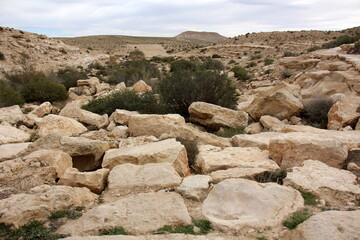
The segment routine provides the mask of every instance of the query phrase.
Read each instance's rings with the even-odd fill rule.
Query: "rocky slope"
[[[201,32],[191,31],[188,31],[184,32],[175,36],[175,38],[190,41],[200,42],[207,43],[216,43],[222,41],[223,41],[227,38],[215,32]]]

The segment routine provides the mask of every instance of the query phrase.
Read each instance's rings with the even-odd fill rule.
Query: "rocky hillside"
[[[176,36],[175,38],[184,40],[197,42],[210,43],[216,43],[222,41],[223,41],[227,38],[215,32],[204,32],[190,31],[186,31]]]
[[[82,51],[77,47],[64,44],[62,41],[53,39],[46,36],[5,27],[0,27],[0,52],[4,55],[4,60],[0,61],[0,76],[5,72],[20,71],[27,68],[32,67],[39,70],[53,70],[69,66],[85,66],[97,60],[104,59],[108,59],[108,56],[104,54],[90,54],[85,51]]]

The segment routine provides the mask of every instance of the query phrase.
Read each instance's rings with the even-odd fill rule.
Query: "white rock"
[[[357,123],[357,122],[360,117],[360,112],[358,111],[357,111],[360,105],[360,97],[345,97],[336,103],[332,106],[328,113],[328,129],[337,130],[347,125],[349,125]]]
[[[30,134],[16,128],[15,127],[0,125],[0,145],[2,144],[17,143],[21,143],[26,142],[30,140],[31,136]]]
[[[109,121],[113,121],[118,124],[124,125],[128,125],[129,118],[134,115],[140,114],[139,113],[135,111],[131,111],[119,109],[116,109],[111,115],[109,119]]]
[[[14,106],[0,108],[0,122],[4,121],[12,125],[13,125],[19,122],[20,121],[22,121],[24,116],[19,106],[18,105],[14,105]]]
[[[262,127],[261,123],[257,122],[255,123],[253,123],[249,125],[244,129],[245,133],[250,134],[257,134],[262,132],[263,131],[263,127]]]
[[[27,142],[29,143],[22,143],[6,144],[0,145],[0,162],[10,159],[15,158],[17,154],[26,149],[31,143]]]
[[[265,129],[270,130],[268,131],[280,132],[281,130],[285,125],[285,123],[284,123],[278,119],[274,117],[267,115],[263,115],[265,116],[261,116],[260,120],[259,120],[262,125]]]
[[[50,114],[53,107],[50,102],[45,102],[43,103],[35,108],[35,109],[30,112],[32,114],[33,114],[38,117],[42,117],[48,114]]]
[[[205,195],[205,194],[209,188],[209,182],[211,181],[211,177],[206,175],[193,175],[184,178],[183,181],[180,186],[176,188],[176,191],[186,198],[197,200],[201,200]]]
[[[152,91],[152,88],[148,85],[142,80],[139,80],[139,81],[135,83],[132,87],[135,92],[138,93],[143,93],[148,91]]]
[[[268,150],[270,139],[283,135],[283,133],[273,132],[261,132],[263,133],[249,135],[245,134],[236,135],[231,138],[231,142],[233,146],[238,147],[257,147],[262,150]]]

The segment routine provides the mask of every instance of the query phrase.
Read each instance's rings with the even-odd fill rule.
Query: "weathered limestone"
[[[101,161],[103,154],[104,156],[105,151],[109,149],[109,145],[106,141],[92,140],[81,137],[70,137],[62,136],[59,132],[54,132],[39,139],[30,146],[27,150],[29,152],[41,149],[54,149],[61,150],[69,154],[72,158],[73,163],[73,167],[77,168],[80,171],[89,171],[97,169],[101,166]]]
[[[184,201],[180,195],[176,193],[166,192],[158,192],[156,193],[142,193],[121,198],[117,201],[100,205],[90,210],[77,220],[67,223],[60,228],[60,232],[69,233],[73,236],[81,236],[93,234],[98,234],[99,230],[111,228],[116,226],[120,226],[124,228],[126,232],[135,235],[150,233],[166,225],[170,225],[174,226],[179,225],[187,225],[191,224],[191,219],[185,206]]]
[[[77,86],[84,86],[95,87],[100,84],[100,82],[98,78],[94,77],[84,80],[77,80]]]
[[[109,121],[113,121],[118,124],[123,125],[128,125],[128,122],[131,116],[136,115],[140,114],[139,113],[135,111],[131,111],[119,109],[116,109],[115,112],[113,112],[109,118]]]
[[[61,111],[59,115],[64,117],[73,118],[78,121],[85,124],[97,127],[99,129],[105,127],[109,124],[109,122],[107,114],[102,115],[96,114],[86,110],[82,109],[81,108],[77,102],[71,102],[66,105]]]
[[[250,134],[257,134],[262,132],[263,130],[263,125],[262,127],[261,123],[257,122],[255,123],[253,123],[249,125],[244,129],[245,133]]]
[[[105,168],[113,169],[112,168],[117,165],[127,163],[140,164],[169,162],[173,165],[176,171],[181,176],[185,176],[189,175],[190,171],[188,165],[188,161],[185,147],[174,139],[168,139],[161,141],[147,144],[140,146],[132,147],[124,149],[113,149],[106,151],[103,161],[102,166]]]
[[[180,186],[176,188],[176,191],[180,193],[183,197],[199,201],[205,197],[208,189],[209,189],[209,182],[211,181],[211,177],[206,175],[193,175],[184,178],[183,181]]]
[[[172,163],[151,163],[143,165],[137,165],[126,163],[127,164],[116,165],[111,171],[108,180],[109,186],[108,184],[107,193],[113,194],[117,193],[121,193],[121,195],[125,195],[131,192],[140,192],[157,191],[161,189],[174,188],[180,185],[182,179],[171,164]]]
[[[284,240],[302,239],[303,240],[331,240],[335,239],[342,240],[350,240],[360,239],[360,234],[359,230],[360,226],[360,210],[355,211],[328,211],[319,213],[311,217],[307,220],[301,224],[297,226],[295,230],[290,231],[285,235]]]
[[[262,150],[268,150],[270,140],[273,138],[284,135],[283,133],[273,132],[261,132],[263,133],[247,135],[248,134],[241,134],[233,136],[230,141],[234,147],[256,147]]]
[[[26,142],[30,140],[31,136],[30,134],[23,131],[14,127],[8,126],[0,125],[0,145],[2,144],[17,143],[21,143]]]
[[[303,109],[303,105],[300,98],[299,92],[286,83],[280,83],[272,88],[259,93],[254,99],[252,103],[248,107],[247,111],[254,120],[258,121],[261,116],[268,115],[275,117],[281,120],[288,119],[292,116],[297,114]]]
[[[50,102],[45,102],[43,103],[35,108],[35,109],[30,112],[30,114],[33,114],[38,117],[42,117],[48,114],[50,114],[53,107]]]
[[[210,173],[210,177],[212,178],[212,183],[217,183],[227,179],[234,178],[244,178],[252,180],[258,175],[265,172],[269,171],[269,169],[263,168],[255,168],[249,167],[251,168],[241,167],[234,167],[236,168],[231,168],[224,170],[218,170]]]
[[[240,148],[238,147],[230,147],[222,149],[221,148],[209,145],[200,145],[199,148],[199,152],[196,158],[196,165],[200,168],[201,172],[205,174],[218,170],[225,170],[229,168],[239,167],[248,168],[265,168],[269,170],[274,170],[278,169],[278,165],[273,161],[269,159],[269,155],[268,151],[259,149],[255,147]]]
[[[91,191],[97,194],[99,194],[104,190],[106,185],[107,179],[109,173],[109,169],[100,169],[93,172],[80,172],[75,168],[68,168],[60,178],[59,184],[74,187],[85,187],[89,189]]]
[[[345,142],[335,138],[322,135],[297,132],[299,133],[290,133],[271,139],[269,145],[269,150],[270,158],[277,162],[280,166],[287,167],[300,166],[302,162],[309,159],[321,161],[332,167],[341,168],[346,160],[348,155],[348,148]]]
[[[66,186],[57,186],[44,185],[32,188],[29,194],[16,194],[0,201],[0,222],[3,222],[7,224],[14,224],[15,228],[21,226],[33,220],[39,220],[37,221],[45,220],[50,216],[51,212],[72,208],[78,206],[91,206],[98,197],[97,195],[92,193],[87,188],[74,188]]]
[[[236,240],[235,236],[233,238],[218,236],[217,235],[213,236],[209,235],[203,236],[199,235],[183,234],[161,234],[159,235],[153,235],[131,236],[126,235],[108,236],[97,236],[75,237],[71,237],[64,239],[67,240]]]
[[[25,143],[20,143],[6,144],[0,145],[0,162],[11,159],[15,158],[17,154],[26,149],[31,143],[29,142]]]
[[[243,111],[238,111],[226,108],[216,105],[203,102],[193,102],[189,107],[190,120],[197,122],[205,126],[211,127],[215,128],[226,127],[234,128],[242,126],[248,126],[248,114]]]
[[[356,176],[348,171],[331,167],[319,161],[308,160],[303,162],[303,167],[294,167],[292,172],[288,172],[287,176],[284,180],[284,184],[306,192],[309,192],[329,202],[339,201],[345,203],[349,201],[356,201],[360,196],[360,187],[356,185]]]
[[[355,130],[360,130],[360,118],[356,125]]]
[[[353,97],[349,96],[342,99],[334,104],[331,108],[328,113],[328,129],[337,130],[343,127],[348,125],[355,124],[358,120],[360,117],[360,111],[358,111],[358,110],[360,106],[360,97]]]
[[[270,131],[279,132],[280,132],[285,125],[283,122],[276,118],[268,115],[263,115],[265,116],[261,116],[259,120],[262,126],[266,129]]]
[[[119,144],[119,148],[127,148],[131,147],[140,146],[150,143],[157,142],[160,140],[153,136],[140,136],[138,137],[129,137],[125,139],[121,140],[121,141]]]
[[[321,62],[321,60],[316,58],[305,59],[301,57],[285,57],[287,58],[282,58],[280,62],[280,65],[284,66],[285,68],[292,69],[303,69],[307,68],[314,67],[319,63]]]
[[[19,106],[18,105],[14,105],[14,106],[0,108],[0,122],[6,122],[12,125],[16,124],[17,123],[22,120],[24,116]]]
[[[135,91],[137,93],[143,93],[148,91],[152,91],[152,90],[151,86],[147,85],[143,80],[139,80],[139,81],[135,83],[132,87],[133,91]]]
[[[37,134],[41,137],[42,137],[48,134],[53,131],[57,131],[59,132],[64,136],[74,136],[79,135],[84,132],[88,129],[80,123],[78,122],[74,119],[66,117],[50,114],[40,119],[36,119],[36,124],[38,128]]]
[[[215,228],[228,233],[245,234],[251,229],[258,231],[262,231],[268,228],[277,227],[290,215],[303,207],[304,203],[300,193],[292,188],[283,186],[273,183],[268,183],[262,184],[254,181],[242,179],[229,179],[221,182],[214,186],[205,200],[202,207],[202,211],[205,217],[210,220]]]

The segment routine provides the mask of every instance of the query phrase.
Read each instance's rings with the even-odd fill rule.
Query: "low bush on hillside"
[[[348,44],[353,43],[359,40],[360,39],[360,35],[356,36],[343,35],[336,38],[336,39],[330,42],[326,43],[323,44],[322,47],[323,48],[325,49],[332,48],[340,46],[344,44]]]
[[[65,86],[57,82],[47,79],[45,80],[37,80],[31,81],[24,86],[21,91],[21,94],[26,102],[43,102],[50,101],[48,102],[62,101],[66,100],[68,95]]]
[[[82,79],[87,79],[87,74],[83,71],[72,68],[63,68],[65,69],[60,69],[56,74],[62,84],[68,89],[72,87],[76,87],[77,85],[77,80]]]
[[[224,70],[224,66],[220,61],[209,58],[207,58],[201,63],[200,68],[200,69],[205,70],[220,70],[218,71]]]
[[[7,85],[4,81],[0,81],[0,108],[2,107],[6,107],[16,105],[21,105],[25,102],[24,101],[20,94],[13,88],[8,84]]]
[[[360,54],[360,40],[356,42],[355,43],[353,47],[349,49],[348,53],[351,54]]]
[[[275,59],[267,58],[264,60],[264,64],[265,66],[273,64],[274,60]]]
[[[190,61],[183,59],[179,59],[181,60],[177,60],[171,63],[170,72],[182,71],[183,70],[195,71],[198,67],[198,66],[194,61]]]
[[[230,70],[234,72],[234,76],[239,80],[246,80],[250,79],[250,77],[247,70],[244,68],[239,66],[235,66]]]
[[[210,221],[206,220],[193,220],[193,225],[181,226],[173,226],[167,225],[159,229],[158,230],[159,233],[177,233],[184,234],[199,235],[203,235],[208,233],[212,230],[212,226]],[[199,229],[198,233],[197,231],[194,231],[194,227],[198,228]]]
[[[294,74],[289,70],[285,69],[281,74],[281,75],[283,79],[288,78],[289,78]]]
[[[286,51],[288,52],[284,52],[283,57],[291,57],[298,56],[298,54],[296,53],[290,52]]]
[[[248,68],[254,67],[257,66],[257,63],[253,61],[252,61],[248,63],[247,63],[245,67]]]
[[[1,51],[0,53],[0,59],[1,61],[5,60],[5,56]]]
[[[141,50],[137,49],[134,50],[129,53],[129,59],[132,60],[136,60],[134,61],[145,59],[145,55]]]
[[[198,173],[199,171],[196,165],[196,156],[197,156],[199,152],[197,143],[195,140],[191,140],[183,138],[176,138],[176,141],[180,142],[186,149],[190,170],[195,173]]]
[[[214,54],[213,53],[212,58],[222,58],[222,56],[218,54]]]
[[[334,102],[329,98],[319,98],[317,99],[311,99],[304,102],[304,108],[300,115],[303,120],[308,124],[315,127],[320,128],[326,129],[327,127],[328,119],[327,115],[331,107],[333,106]]]
[[[101,230],[99,233],[100,236],[109,235],[128,235],[128,233],[123,229],[125,228],[120,227],[116,227],[114,228],[109,229]]]
[[[170,111],[186,116],[188,115],[188,108],[193,102],[200,101],[214,104],[228,108],[234,108],[236,104],[235,88],[232,85],[231,81],[228,79],[226,74],[222,74],[218,71],[194,71],[185,70],[174,72],[164,77],[159,83],[159,90],[162,102],[168,107]]]
[[[141,95],[136,94],[134,91],[126,90],[118,91],[114,93],[96,99],[91,101],[87,104],[82,107],[84,109],[101,115],[106,114],[110,115],[117,109],[123,109],[131,111],[137,111],[141,113],[163,113],[161,106],[158,102],[155,96],[152,92],[147,92]]]
[[[308,47],[307,52],[311,52],[322,49],[320,46],[314,46],[309,48]]]

